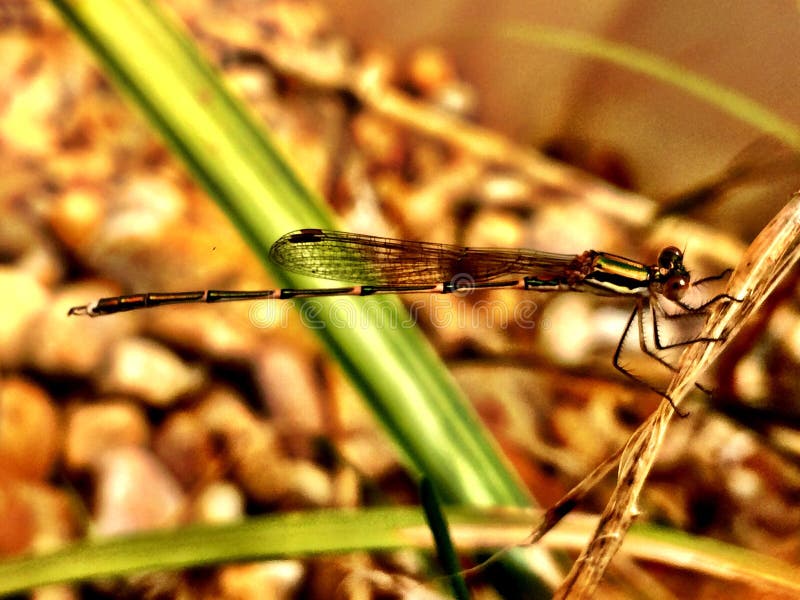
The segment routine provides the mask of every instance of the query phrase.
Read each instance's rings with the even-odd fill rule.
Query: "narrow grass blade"
[[[632,46],[613,42],[587,33],[543,26],[512,23],[499,28],[498,36],[556,48],[611,63],[662,81],[715,106],[719,109],[767,134],[775,137],[795,149],[800,150],[800,129],[794,124],[776,114],[767,107],[740,93],[716,83],[670,61]]]
[[[429,479],[423,477],[420,483],[420,499],[424,512],[426,520],[433,536],[438,559],[448,579],[455,598],[459,600],[469,600],[469,593],[466,583],[460,572],[460,564],[451,539],[448,524],[434,486]]]
[[[196,525],[174,530],[156,531],[77,544],[45,555],[12,559],[0,563],[0,595],[18,593],[41,586],[158,570],[167,570],[234,561],[284,559],[362,551],[388,551],[408,548],[431,549],[433,541],[421,510],[411,507],[391,507],[358,510],[323,510],[254,518],[242,523],[223,525]],[[787,595],[800,593],[800,574],[795,566],[768,556],[710,539],[648,525],[632,527],[622,551],[631,556],[753,586],[757,589],[772,589]],[[536,511],[524,510],[451,508],[444,510],[451,536],[459,548],[478,551],[511,545],[525,536],[536,517]],[[541,542],[554,549],[578,549],[585,545],[598,521],[596,516],[572,513]]]
[[[94,52],[112,78],[128,93],[206,190],[221,205],[268,267],[267,252],[272,242],[287,231],[302,227],[333,227],[332,219],[304,186],[248,111],[228,93],[214,72],[180,30],[158,10],[156,3],[133,0],[87,0],[80,2],[53,0],[53,4]],[[530,500],[498,453],[430,346],[415,328],[337,327],[328,323],[316,331],[350,376],[406,456],[410,466],[434,479],[448,501],[478,504],[525,504]],[[338,299],[334,305],[339,314],[357,315],[357,323],[376,321],[376,315],[395,314],[398,323],[408,322],[399,302],[384,298]],[[297,286],[298,280],[276,269],[273,273],[281,285]]]

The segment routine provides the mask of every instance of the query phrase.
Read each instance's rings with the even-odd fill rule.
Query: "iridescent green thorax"
[[[606,293],[610,295],[647,295],[653,276],[651,269],[641,263],[616,255],[604,253],[594,253],[588,271],[583,279],[583,284],[591,287],[595,293]]]

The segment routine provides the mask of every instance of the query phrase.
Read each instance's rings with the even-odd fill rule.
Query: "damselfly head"
[[[663,249],[660,253],[658,259],[658,265],[661,277],[661,292],[668,300],[680,300],[686,290],[690,285],[690,276],[683,263],[683,252],[675,246],[670,246]]]

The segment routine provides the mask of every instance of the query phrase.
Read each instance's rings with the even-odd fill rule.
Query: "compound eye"
[[[682,251],[676,247],[671,246],[663,249],[660,253],[658,259],[658,266],[664,269],[672,269],[682,264]]]
[[[690,277],[686,274],[674,274],[667,278],[663,284],[662,293],[668,300],[673,301],[680,300],[686,290],[690,285]]]

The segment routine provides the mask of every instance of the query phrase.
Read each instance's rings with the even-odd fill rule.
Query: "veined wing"
[[[400,240],[352,233],[314,229],[304,229],[285,234],[271,247],[270,258],[287,270],[315,277],[364,284],[432,284],[449,281],[458,276],[466,275],[477,281],[490,281],[502,278],[513,278],[531,275],[544,279],[560,276],[575,259],[574,255],[555,254],[523,249],[474,248],[428,242]]]

